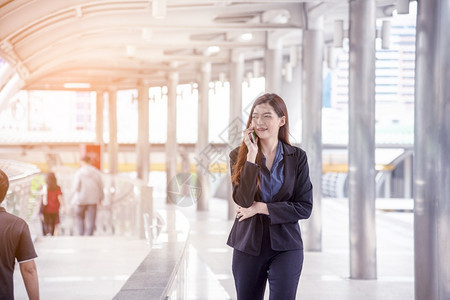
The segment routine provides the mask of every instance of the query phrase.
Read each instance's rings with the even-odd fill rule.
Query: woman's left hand
[[[238,206],[236,210],[237,214],[236,218],[238,218],[240,222],[257,214],[264,214],[269,215],[268,211],[267,206],[265,203],[261,202],[253,202],[253,203],[250,207],[246,208],[245,208]]]

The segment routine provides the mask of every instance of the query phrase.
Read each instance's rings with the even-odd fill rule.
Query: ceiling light
[[[151,41],[153,37],[153,32],[151,28],[142,28],[142,39],[145,41]]]
[[[220,47],[218,46],[209,46],[206,51],[206,55],[211,55],[216,54],[220,52]]]
[[[126,45],[126,56],[129,57],[135,57],[136,51],[136,46],[132,45]]]
[[[240,35],[240,40],[243,41],[249,41],[253,39],[253,34],[251,33],[245,33]]]
[[[79,18],[81,18],[83,15],[82,8],[79,6],[78,5],[75,9],[76,13],[76,17]]]
[[[153,0],[152,3],[152,11],[153,17],[158,19],[162,19],[166,17],[166,0]]]
[[[274,10],[270,10],[263,12],[261,16],[263,23],[282,24],[286,24],[290,21],[291,15],[289,11],[285,9],[272,9]]]
[[[67,89],[73,88],[71,89],[80,88],[89,88],[92,86],[88,83],[64,83],[64,88],[69,88]]]

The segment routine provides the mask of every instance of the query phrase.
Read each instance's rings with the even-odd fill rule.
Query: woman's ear
[[[286,117],[284,116],[283,115],[280,119],[279,127],[281,127],[285,125],[286,123]]]

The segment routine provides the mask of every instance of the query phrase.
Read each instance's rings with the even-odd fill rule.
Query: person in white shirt
[[[97,206],[101,204],[101,202],[104,198],[104,187],[100,171],[98,169],[91,165],[91,161],[88,156],[84,156],[81,161],[81,166],[75,174],[73,189],[72,205],[75,205],[76,224],[79,235],[93,235],[95,229],[95,225],[97,210]]]

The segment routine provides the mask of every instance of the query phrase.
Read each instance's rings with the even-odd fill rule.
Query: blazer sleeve
[[[240,206],[247,208],[253,204],[257,190],[257,175],[259,171],[259,166],[247,161],[244,165],[243,169],[240,176],[240,183],[237,185],[232,182],[232,195],[234,202]],[[237,159],[239,148],[235,148],[230,154],[230,166],[231,174],[233,174],[235,165],[237,161]]]
[[[293,189],[293,196],[287,201],[273,202],[267,204],[270,218],[272,224],[294,223],[301,219],[306,219],[310,217],[312,211],[313,203],[312,185],[309,176],[309,170],[306,153],[300,149],[300,155],[298,156],[296,174]]]

